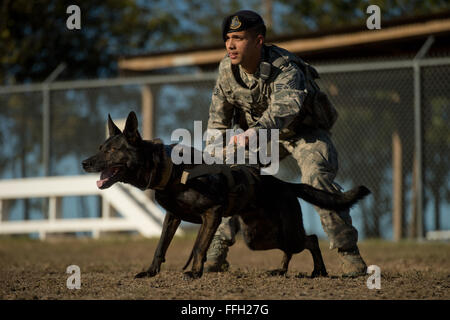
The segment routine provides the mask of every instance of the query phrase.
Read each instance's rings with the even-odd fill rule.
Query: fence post
[[[106,220],[110,218],[111,216],[111,207],[109,203],[106,199],[105,197],[101,197],[102,205],[102,219],[106,219]]]
[[[45,241],[46,236],[46,232],[41,230],[40,232],[39,230],[39,239],[43,241],[44,239]]]
[[[43,139],[42,143],[43,169],[43,176],[49,176],[51,171],[50,164],[50,149],[51,145],[50,140],[50,100],[49,85],[44,83],[43,88]]]
[[[0,199],[0,221],[8,221],[9,219],[9,208],[11,203],[10,203],[9,199]]]
[[[411,216],[409,224],[409,235],[410,239],[417,238],[417,188],[417,159],[414,152],[413,160],[412,179],[412,187],[411,208]]]
[[[404,219],[403,202],[403,179],[402,156],[402,143],[399,135],[397,131],[395,131],[392,136],[392,150],[393,164],[392,162],[393,170],[393,233],[393,237],[394,241],[400,241],[403,237],[403,223]]]
[[[142,88],[142,125],[143,139],[149,140],[154,138],[154,99],[151,86],[149,85],[143,85]]]
[[[49,198],[49,207],[48,218],[50,222],[54,222],[56,221],[57,209],[57,198],[54,196],[53,196]]]
[[[423,239],[423,166],[423,135],[422,131],[423,127],[422,119],[421,100],[420,68],[419,64],[416,60],[414,63],[414,94],[415,140],[416,179],[416,203],[417,201],[416,210],[417,223],[416,230],[416,235],[419,240]]]
[[[100,237],[100,231],[97,229],[93,229],[92,232],[92,238],[95,239],[99,239]]]
[[[154,97],[152,91],[151,85],[144,84],[141,88],[142,92],[141,94],[142,98],[142,104],[141,108],[142,112],[142,127],[143,139],[150,140],[154,138]],[[154,200],[154,192],[151,190],[146,190],[145,193],[151,200]]]
[[[66,63],[61,63],[44,81],[42,85],[43,102],[42,125],[43,125],[42,148],[43,174],[45,176],[51,176],[51,163],[50,159],[51,155],[51,121],[50,98],[50,83],[54,81],[66,67]],[[44,218],[48,210],[49,204],[47,199],[44,199],[42,207],[42,211]]]
[[[66,67],[66,63],[61,63],[44,81],[42,86],[43,98],[43,143],[42,148],[43,152],[43,156],[44,176],[49,176],[51,173],[51,166],[50,157],[51,153],[50,149],[51,145],[50,141],[51,135],[51,130],[50,132],[51,125],[50,121],[51,117],[50,104],[50,83],[54,81],[61,73]]]
[[[417,227],[416,231],[418,240],[422,240],[424,237],[424,217],[423,210],[424,205],[423,201],[424,195],[424,174],[423,151],[423,128],[422,109],[421,76],[420,61],[426,54],[434,41],[434,36],[429,36],[413,60],[414,80],[414,107],[415,129],[415,152],[417,167],[416,191],[417,201]]]

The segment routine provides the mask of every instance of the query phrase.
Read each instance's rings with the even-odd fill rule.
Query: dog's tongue
[[[101,188],[108,179],[101,179],[103,180],[98,180],[96,183],[98,188]]]
[[[111,169],[106,169],[101,173],[100,178],[101,179],[96,182],[98,188],[104,187],[102,186],[117,172],[117,168],[109,168]]]

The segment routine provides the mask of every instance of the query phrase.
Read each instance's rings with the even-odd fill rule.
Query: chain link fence
[[[339,118],[331,133],[339,154],[339,171],[336,181],[346,189],[362,183],[371,189],[372,195],[352,209],[353,222],[359,231],[360,238],[392,238],[393,186],[393,142],[395,136],[400,142],[402,154],[403,206],[404,216],[402,231],[404,237],[418,237],[417,222],[414,215],[415,201],[413,172],[415,153],[415,106],[414,71],[412,61],[389,61],[353,64],[318,66],[321,77],[319,84],[327,93],[339,112]],[[154,102],[154,134],[169,145],[171,132],[179,127],[193,131],[194,120],[203,121],[203,130],[206,130],[209,105],[216,75],[207,73],[193,76],[160,76],[129,79],[64,82],[50,84],[51,126],[49,175],[82,175],[81,160],[91,155],[104,140],[106,133],[106,120],[109,113],[113,119],[125,118],[132,109],[142,120],[142,85],[150,85]],[[450,229],[450,151],[450,58],[438,58],[429,63],[422,63],[420,68],[421,108],[423,127],[424,216],[422,232],[439,229]],[[46,172],[42,161],[43,143],[43,93],[40,84],[31,86],[0,87],[0,179],[6,179],[41,176]],[[70,197],[63,200],[63,211],[70,217],[95,217],[99,215],[100,201],[95,197]],[[42,199],[9,201],[9,220],[42,218]],[[309,232],[325,237],[318,216],[311,207],[303,202],[305,227]]]

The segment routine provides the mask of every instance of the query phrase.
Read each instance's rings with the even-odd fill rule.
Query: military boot
[[[218,236],[214,236],[210,246],[207,253],[207,260],[204,266],[205,272],[223,272],[228,271],[229,267],[229,263],[226,261],[226,257],[229,249],[228,250],[229,245],[227,241],[222,239]]]
[[[367,266],[360,254],[359,250],[357,246],[349,250],[344,250],[338,249],[338,253],[341,259],[342,265],[342,277],[346,277],[351,278],[356,277],[363,276],[367,275]]]

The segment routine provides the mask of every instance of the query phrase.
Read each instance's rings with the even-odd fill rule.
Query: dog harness
[[[225,176],[229,190],[228,195],[228,205],[224,216],[230,216],[244,207],[248,202],[254,192],[254,186],[258,178],[254,167],[246,165],[241,165],[233,164],[235,165],[217,164],[201,164],[189,169],[185,169],[182,175],[181,183],[186,185],[189,180],[206,175],[217,174],[221,174]],[[237,182],[235,175],[240,175],[244,177]]]

